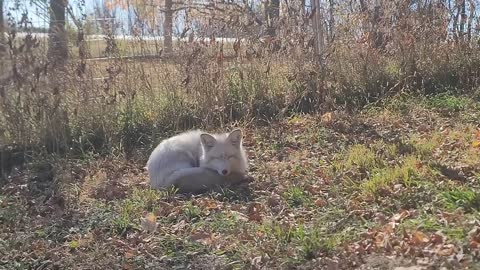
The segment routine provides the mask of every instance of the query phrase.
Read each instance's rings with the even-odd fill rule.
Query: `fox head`
[[[247,163],[245,159],[245,155],[243,151],[242,140],[242,132],[240,129],[236,129],[231,132],[219,135],[214,135],[203,133],[200,135],[203,154],[200,162],[200,166],[215,170],[220,174],[226,176],[233,172],[242,172],[246,170]]]

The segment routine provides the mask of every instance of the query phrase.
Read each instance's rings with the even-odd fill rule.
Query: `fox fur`
[[[147,169],[150,180],[150,185],[155,188],[163,188],[173,185],[178,187],[180,191],[187,192],[194,192],[206,190],[218,185],[238,183],[249,179],[248,172],[248,159],[242,141],[242,131],[238,128],[229,133],[215,134],[210,134],[200,130],[194,130],[185,132],[164,140],[157,146],[151,154],[147,163]]]

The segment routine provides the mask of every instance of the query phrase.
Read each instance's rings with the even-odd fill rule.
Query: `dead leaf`
[[[262,206],[260,203],[256,203],[254,202],[249,205],[247,209],[247,213],[249,220],[259,222],[262,220],[261,209],[262,211]]]
[[[158,225],[156,222],[157,218],[156,217],[153,213],[149,213],[143,218],[141,218],[141,225],[144,230],[148,232],[152,232],[156,231]]]
[[[168,216],[171,212],[172,214],[173,205],[170,204],[166,202],[160,201],[161,202],[157,202],[159,206],[157,210],[156,210],[154,214],[158,217],[161,216],[159,217]]]
[[[434,244],[439,244],[443,243],[444,239],[444,237],[438,233],[433,234],[430,238],[430,241]]]
[[[214,210],[219,209],[219,206],[215,200],[211,199],[205,199],[198,202],[200,207],[205,209],[206,210]]]
[[[184,220],[182,220],[176,224],[172,226],[173,232],[174,233],[176,233],[182,231],[186,226],[186,224]]]
[[[248,218],[243,214],[237,211],[232,211],[234,210],[230,211],[229,216],[231,216],[235,217],[236,220],[241,221],[248,221]]]
[[[480,243],[474,240],[470,241],[469,245],[471,249],[478,249],[480,245]]]
[[[400,222],[405,218],[409,216],[410,216],[410,212],[407,210],[405,210],[401,212],[396,214],[392,217],[392,220],[396,222]]]
[[[330,125],[333,121],[333,114],[332,112],[328,112],[324,114],[321,117],[321,123],[325,125]]]
[[[307,185],[305,186],[305,190],[306,190],[310,193],[314,195],[321,194],[322,192],[322,190],[320,186],[318,185]]]
[[[197,232],[190,236],[190,240],[200,242],[206,245],[208,245],[212,243],[212,234],[204,232]]]
[[[130,259],[134,257],[135,255],[134,253],[130,251],[126,251],[124,256],[126,259]]]
[[[474,240],[480,241],[480,227],[476,226],[468,232],[469,239],[470,238]]]
[[[412,235],[412,237],[410,243],[413,245],[421,245],[430,241],[429,239],[423,232],[419,231],[415,231]]]
[[[267,200],[267,205],[270,207],[274,207],[280,204],[280,196],[275,194],[272,194]]]
[[[315,205],[318,207],[322,207],[326,205],[328,203],[323,199],[320,198],[315,201]]]
[[[439,250],[437,252],[438,255],[443,256],[451,256],[454,252],[454,246],[451,244],[447,245],[446,245]]]
[[[474,142],[473,140],[472,147],[475,148],[480,148],[480,140],[475,140]]]

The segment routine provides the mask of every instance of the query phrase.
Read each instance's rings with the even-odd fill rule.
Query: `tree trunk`
[[[334,38],[335,22],[335,4],[334,0],[329,0],[329,33],[328,40],[329,42],[333,42]]]
[[[2,35],[0,38],[3,39],[4,35],[3,36],[4,30],[4,18],[3,7],[4,1],[2,0],[0,0],[0,32]]]
[[[465,25],[467,16],[466,13],[466,0],[461,0],[459,9],[461,10],[460,25],[460,36],[461,40],[464,40],[465,30]]]
[[[471,41],[472,31],[472,24],[474,19],[476,7],[475,4],[473,0],[469,0],[469,6],[470,14],[468,19],[467,30],[467,37],[468,41]]]
[[[5,37],[5,33],[4,16],[3,10],[4,4],[4,0],[0,0],[0,55],[6,48],[5,40],[6,41]]]
[[[47,54],[49,59],[54,65],[64,65],[68,57],[67,35],[66,33],[65,24],[67,0],[50,0],[50,16],[49,39],[48,51]]]
[[[171,54],[173,51],[173,42],[172,38],[173,26],[173,0],[165,0],[165,15],[163,28],[164,32],[164,53],[167,54]]]
[[[453,35],[455,42],[458,42],[458,22],[460,15],[460,6],[458,2],[456,2],[455,5],[457,9],[457,12],[453,20]]]
[[[276,25],[274,25],[278,22],[280,9],[280,0],[269,0],[267,3],[266,9],[267,29],[267,35],[271,36],[272,37],[276,36]]]
[[[315,13],[312,19],[313,19],[312,26],[313,24],[314,38],[314,52],[320,63],[321,63],[321,59],[323,52],[324,31],[323,24],[322,12],[320,8],[320,0],[311,0],[312,9]]]

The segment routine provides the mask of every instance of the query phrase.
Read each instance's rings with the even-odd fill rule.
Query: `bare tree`
[[[67,0],[50,0],[50,18],[49,37],[48,42],[49,42],[47,54],[50,61],[56,65],[60,64],[60,65],[64,64],[68,57],[67,37],[65,25],[66,11],[67,4]]]
[[[475,1],[473,0],[469,0],[469,12],[470,12],[468,20],[467,29],[467,37],[468,41],[471,41],[472,33],[472,25],[475,15],[476,8]]]
[[[4,35],[5,30],[4,21],[4,14],[3,12],[4,0],[0,0],[0,52],[4,49],[5,33]]]
[[[278,22],[280,11],[280,0],[267,0],[265,4],[267,6],[265,7],[267,26],[267,35],[271,36],[272,37],[276,35],[276,23]]]
[[[173,42],[172,38],[173,26],[173,0],[165,0],[164,21],[163,27],[164,35],[164,53],[168,54],[172,53],[173,49]]]
[[[312,26],[313,24],[314,38],[314,51],[316,56],[318,56],[320,61],[323,53],[323,51],[324,31],[323,26],[323,16],[320,6],[321,8],[321,1],[319,0],[311,0],[312,9],[314,13],[314,15],[312,19],[313,21]]]

